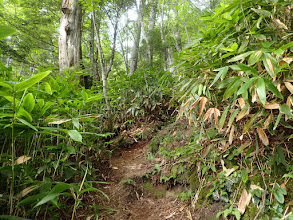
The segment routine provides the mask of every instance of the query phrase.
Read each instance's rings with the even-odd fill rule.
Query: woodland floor
[[[109,184],[100,186],[101,190],[108,195],[109,200],[100,195],[99,204],[118,211],[113,211],[104,209],[98,219],[109,220],[107,219],[124,220],[128,219],[143,220],[155,220],[172,219],[176,220],[187,219],[191,220],[200,219],[208,220],[215,219],[215,217],[222,207],[221,203],[216,203],[207,207],[203,207],[196,209],[192,209],[190,205],[186,202],[180,201],[179,193],[184,190],[184,186],[178,185],[174,186],[169,189],[163,184],[153,184],[154,181],[145,178],[145,175],[151,174],[154,169],[154,162],[146,159],[149,149],[147,146],[151,140],[142,140],[133,144],[126,148],[118,148],[110,158],[105,167],[101,170],[104,178]],[[160,164],[160,161],[155,162]]]

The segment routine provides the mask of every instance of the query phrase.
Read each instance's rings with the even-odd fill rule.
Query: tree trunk
[[[59,45],[59,69],[61,73],[67,68],[72,66],[79,67],[79,62],[81,58],[81,38],[82,16],[82,11],[80,6],[77,0],[62,0],[61,17],[60,22]]]
[[[149,22],[147,34],[147,52],[148,62],[151,67],[153,60],[153,48],[151,40],[151,38],[153,34],[155,25],[156,17],[156,9],[157,1],[155,0],[153,0],[152,4],[149,18]]]
[[[92,77],[95,77],[97,82],[100,81],[100,78],[97,67],[97,59],[95,55],[95,51],[94,34],[95,36],[94,23],[95,23],[93,13],[91,16],[91,26],[90,49],[90,57],[91,69]]]
[[[160,29],[161,33],[161,37],[162,43],[164,47],[164,60],[163,67],[165,71],[167,71],[170,64],[171,66],[172,62],[172,51],[167,45],[166,37],[164,20],[165,20],[165,4],[164,0],[163,1],[160,8],[159,6],[159,8],[161,17],[161,25]],[[169,16],[168,17],[169,19]],[[168,22],[168,19],[167,20]]]
[[[115,20],[114,24],[113,43],[111,51],[111,54],[108,65],[107,65],[106,61],[104,57],[103,50],[101,45],[100,32],[101,12],[100,12],[99,16],[98,23],[97,25],[94,21],[94,26],[96,31],[96,41],[98,53],[101,69],[102,75],[103,89],[103,93],[105,100],[108,116],[108,130],[111,131],[113,130],[113,115],[111,106],[108,94],[107,85],[108,74],[110,73],[113,64],[115,53],[117,34],[118,29],[119,15],[120,9],[116,10]],[[93,10],[93,19],[96,21],[94,9]]]
[[[141,34],[141,27],[143,16],[143,8],[144,0],[140,0],[139,6],[137,6],[138,15],[137,16],[137,29],[134,40],[134,44],[132,48],[131,56],[130,67],[130,74],[133,74],[137,68],[138,59],[138,55],[139,45]]]

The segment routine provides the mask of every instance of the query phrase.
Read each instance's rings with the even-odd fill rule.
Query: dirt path
[[[105,185],[103,191],[109,196],[110,201],[103,200],[103,205],[118,210],[118,212],[113,212],[107,211],[107,214],[101,219],[111,219],[124,220],[128,219],[143,220],[148,220],[177,219],[175,220],[183,219],[187,219],[186,204],[182,202],[177,198],[168,197],[168,198],[163,197],[159,198],[146,190],[143,184],[143,175],[151,173],[153,170],[153,165],[150,161],[146,160],[146,153],[147,151],[146,146],[149,141],[142,141],[135,144],[130,149],[121,150],[119,155],[114,155],[110,160],[110,168],[107,177],[107,181],[113,183],[106,186]],[[124,180],[129,182],[127,183],[119,183]]]
[[[99,219],[108,220],[179,220],[194,220],[198,219],[209,220],[215,219],[216,214],[219,210],[219,205],[215,204],[211,205],[211,206],[193,210],[186,202],[181,202],[178,196],[183,187],[179,186],[166,190],[166,186],[161,184],[154,185],[152,184],[153,180],[146,181],[145,174],[151,174],[153,171],[154,164],[150,161],[146,159],[148,150],[146,146],[149,144],[149,141],[140,141],[130,147],[131,148],[117,150],[115,155],[112,156],[109,162],[111,166],[107,167],[104,167],[104,176],[109,185],[103,185],[103,190],[109,197],[109,201],[102,196],[99,202],[100,205],[117,210],[118,211],[103,210],[102,215]]]

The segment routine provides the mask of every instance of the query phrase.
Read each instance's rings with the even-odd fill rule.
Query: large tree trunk
[[[82,11],[80,6],[77,0],[62,0],[61,17],[60,21],[59,50],[59,69],[61,73],[67,68],[73,66],[79,67],[79,62],[81,58],[81,38],[82,16]]]
[[[137,30],[135,34],[134,40],[134,44],[132,48],[130,65],[130,69],[129,73],[132,74],[134,73],[137,68],[138,59],[138,55],[139,45],[141,34],[141,28],[143,16],[143,10],[144,0],[140,0],[139,6],[137,6],[138,15],[137,16]]]

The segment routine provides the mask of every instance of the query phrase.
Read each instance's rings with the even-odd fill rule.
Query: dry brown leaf
[[[275,23],[277,23],[279,27],[280,28],[284,28],[282,29],[288,30],[288,27],[282,22],[278,19],[274,19]]]
[[[190,97],[187,101],[179,111],[178,115],[180,115],[185,108],[188,104],[190,102],[191,98]]]
[[[39,187],[38,185],[33,185],[24,189],[20,192],[20,196],[23,197],[25,196],[32,191]]]
[[[191,213],[187,208],[186,211],[186,212],[189,220],[193,220]]]
[[[231,127],[231,130],[229,136],[229,144],[231,145],[233,141],[234,137],[234,130],[235,128],[233,124]]]
[[[279,186],[285,189],[287,192],[288,188],[287,188],[285,183],[283,183]]]
[[[267,118],[263,125],[263,129],[267,129],[268,128],[270,123],[272,120],[272,112]]]
[[[284,82],[284,83],[286,87],[290,92],[292,95],[293,93],[293,85],[289,82]]]
[[[260,62],[259,61],[257,62],[258,70],[259,72],[263,72],[263,69]]]
[[[205,158],[210,151],[210,149],[211,149],[213,145],[211,144],[209,144],[203,151],[201,156],[203,157],[201,158]]]
[[[252,96],[251,101],[252,103],[256,102],[257,98],[258,97],[255,89],[252,91]]]
[[[214,112],[215,124],[218,125],[218,118],[221,114],[219,110],[220,109],[214,108]]]
[[[251,143],[252,142],[246,142],[243,144],[237,149],[238,151],[242,151],[248,147]]]
[[[263,107],[266,109],[279,109],[280,107],[281,106],[277,103],[266,103]]]
[[[245,104],[245,102],[243,98],[238,98],[237,100],[242,110],[244,108]]]
[[[227,177],[231,175],[236,169],[234,168],[230,168],[232,169],[226,169],[225,174],[224,172],[225,177]]]
[[[293,62],[293,57],[287,57],[282,59],[288,64],[291,64],[289,63]]]
[[[53,121],[48,123],[49,125],[53,124],[54,125],[58,125],[66,122],[72,120],[70,119],[60,119],[62,120]]]
[[[214,108],[209,108],[206,113],[204,119],[204,121],[211,118],[211,115],[214,114]]]
[[[248,193],[246,189],[243,189],[243,190],[240,197],[238,204],[238,208],[239,212],[243,215],[245,211],[246,206],[249,205],[250,201],[251,201],[252,195],[249,193]]]
[[[260,190],[264,190],[264,189],[256,185],[252,185],[254,184],[250,185],[250,188],[253,190],[259,189]]]
[[[200,104],[200,110],[199,114],[200,116],[203,112],[205,106],[207,102],[207,98],[205,97],[201,97]]]
[[[265,146],[269,145],[269,140],[266,134],[263,130],[262,128],[258,127],[257,130],[258,135],[262,142]]]
[[[271,72],[273,73],[275,79],[275,74],[276,76],[273,65],[270,59],[268,58],[266,58],[266,61]]]
[[[15,162],[15,164],[21,164],[31,159],[32,158],[24,155],[20,156]]]
[[[249,107],[246,112],[245,110],[239,111],[241,112],[237,115],[236,120],[236,122],[240,120],[245,117],[245,116],[249,114],[250,110]]]
[[[291,98],[291,96],[288,96],[287,99],[286,104],[291,108],[292,103]]]
[[[199,101],[200,101],[202,97],[200,97],[192,104],[192,108],[194,108]]]

